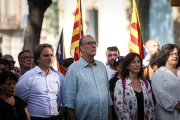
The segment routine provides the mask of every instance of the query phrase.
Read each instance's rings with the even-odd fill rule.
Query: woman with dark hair
[[[180,50],[178,46],[174,44],[164,44],[158,54],[157,63],[159,69],[155,72],[152,78],[152,86],[153,92],[155,96],[157,104],[156,102],[156,104],[155,115],[157,119],[158,120],[179,120],[180,118],[180,67],[179,69],[180,63],[179,58]]]
[[[110,94],[113,101],[114,99],[113,100],[114,96],[114,90],[116,82],[121,78],[121,75],[122,63],[124,56],[121,56],[117,57],[114,61],[114,68],[118,71],[113,78],[110,79],[109,84],[110,88],[109,86],[110,90]],[[113,120],[117,120],[115,119],[117,118],[114,111],[114,106],[113,104],[112,109]]]
[[[15,74],[11,72],[6,71],[1,73],[0,74],[0,107],[0,120],[30,120],[30,118],[29,114],[27,110],[27,105],[23,100],[18,97],[14,96],[16,91],[16,84],[18,80],[18,78]]]
[[[119,120],[123,119],[124,120],[149,120],[153,120],[155,119],[154,112],[154,107],[152,97],[150,84],[145,80],[143,80],[143,75],[142,60],[140,56],[136,53],[129,53],[123,60],[121,75],[122,78],[116,82],[116,84],[114,92],[114,106],[116,114]]]

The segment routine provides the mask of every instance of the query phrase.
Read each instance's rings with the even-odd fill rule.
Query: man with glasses
[[[3,73],[1,72],[6,71],[6,65],[1,59],[0,62],[0,73]]]
[[[5,59],[9,61],[11,64],[11,70],[15,69],[14,68],[14,64],[17,62],[13,60],[15,59],[10,55],[8,54],[5,55],[4,54],[1,58],[1,59]]]
[[[106,69],[103,63],[94,59],[94,57],[96,54],[96,50],[97,44],[93,37],[89,35],[85,36],[84,36],[80,39],[79,44],[80,50],[82,54],[81,59],[76,62],[72,64],[71,65],[68,69],[67,73],[66,74],[64,87],[63,94],[63,104],[65,107],[67,111],[68,117],[70,120],[108,120],[108,115],[112,120],[112,114],[111,107],[113,103],[112,102],[109,91],[109,83],[107,74]]]
[[[24,50],[20,52],[18,56],[18,59],[21,71],[21,75],[22,75],[29,70],[32,69],[33,63],[33,58],[32,54],[30,50]]]
[[[11,55],[7,54],[5,55],[3,55],[1,59],[5,59],[9,61],[10,63],[10,67],[11,65],[10,71],[17,75],[18,77],[18,79],[21,75],[21,69],[19,69],[19,68],[14,66],[16,62],[15,60],[14,62],[14,59]]]

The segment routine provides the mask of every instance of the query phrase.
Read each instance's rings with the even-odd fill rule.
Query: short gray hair
[[[10,57],[13,58],[11,55],[7,54],[5,55],[4,55],[0,58],[5,59],[6,59]]]
[[[83,41],[84,37],[92,37],[91,35],[84,35],[84,36],[83,35],[79,41],[79,50],[81,45],[82,47],[83,45]],[[80,49],[80,51],[81,51],[81,50]]]

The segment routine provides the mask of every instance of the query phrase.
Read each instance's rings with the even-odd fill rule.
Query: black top
[[[22,100],[22,99],[16,96],[14,96],[15,101],[15,105],[13,106],[5,101],[1,98],[0,99],[0,110],[1,120],[26,120],[27,118],[26,114],[24,109],[27,107],[27,103]]]
[[[114,76],[114,77],[110,79],[109,84],[110,88],[109,88],[111,92],[112,90],[114,92],[115,85],[116,83],[119,79],[118,80],[117,76]]]
[[[142,91],[139,93],[134,90],[135,93],[137,98],[137,102],[138,116],[138,120],[144,120],[144,103],[143,92]]]
[[[115,85],[116,83],[119,79],[118,80],[117,76],[114,76],[111,80],[110,78],[109,84],[110,88],[109,86],[110,91],[113,91],[114,92]],[[114,94],[112,97],[113,104],[112,108],[112,112],[113,118],[116,118],[116,115],[114,111]]]

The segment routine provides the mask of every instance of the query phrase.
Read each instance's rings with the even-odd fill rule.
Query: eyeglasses
[[[17,119],[18,115],[16,111],[17,111],[16,108],[17,107],[13,107],[14,115]]]
[[[174,55],[179,57],[179,53],[170,53],[169,55],[172,57]]]
[[[83,45],[88,44],[89,46],[93,46],[94,43],[97,47],[97,42],[86,42],[88,43],[84,43]]]
[[[15,64],[17,62],[15,61],[9,61],[10,63]]]
[[[29,56],[25,56],[19,59],[21,59],[28,60],[26,59],[31,59],[32,61],[33,57],[31,56],[27,57]]]

